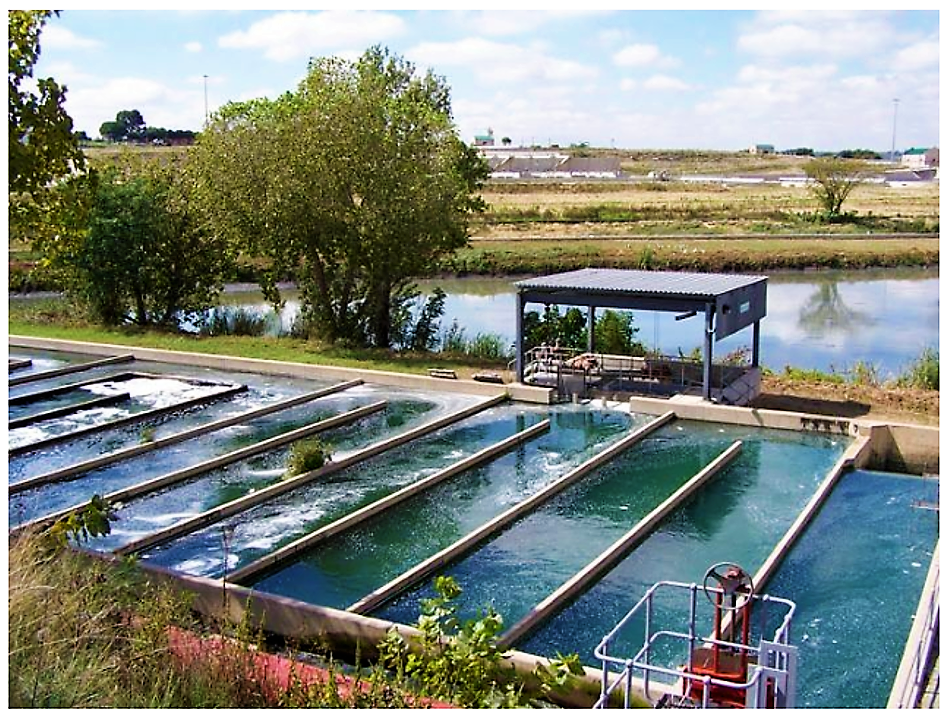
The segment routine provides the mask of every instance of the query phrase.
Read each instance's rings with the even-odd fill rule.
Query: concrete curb
[[[742,441],[736,441],[716,458],[692,477],[670,496],[642,519],[629,531],[537,605],[500,637],[499,644],[504,647],[509,647],[543,623],[551,616],[570,603],[607,573],[654,531],[657,525],[674,511],[686,503],[706,484],[738,455],[742,446]]]
[[[340,461],[327,464],[319,469],[292,477],[264,488],[250,495],[234,500],[118,548],[115,553],[125,555],[146,549],[214,523],[272,499],[318,479],[447,426],[506,400],[506,395],[498,395],[482,402],[373,445]]]
[[[928,673],[933,659],[933,651],[939,652],[939,572],[940,566],[939,540],[932,559],[900,664],[898,668],[886,708],[891,709],[912,709],[918,707],[927,688]]]
[[[543,421],[488,447],[450,466],[422,479],[305,536],[224,577],[229,583],[240,584],[253,576],[285,563],[295,556],[343,532],[420,493],[465,471],[488,462],[548,430],[550,426],[550,420]]]
[[[257,454],[274,449],[307,436],[355,421],[386,408],[386,401],[380,401],[334,417],[328,418],[189,467],[151,479],[106,495],[103,500],[111,503],[122,502],[144,495]],[[15,528],[19,532],[28,527],[45,526],[84,508],[88,503],[84,502],[66,509],[28,522]]]
[[[673,412],[668,413],[635,430],[530,497],[487,522],[456,542],[405,572],[401,575],[350,606],[347,611],[360,614],[364,614],[372,611],[432,573],[471,549],[486,538],[517,520],[551,497],[567,488],[623,451],[675,418]]]
[[[301,395],[234,416],[211,422],[189,430],[124,449],[42,475],[35,476],[10,485],[8,490],[11,495],[46,484],[65,480],[75,475],[84,473],[136,456],[185,441],[199,436],[300,405],[362,384],[361,380],[353,380]]]
[[[235,372],[249,372],[290,377],[344,380],[361,378],[368,382],[413,389],[494,396],[500,391],[506,391],[512,400],[549,405],[553,400],[552,388],[534,387],[515,383],[502,385],[465,380],[438,379],[422,375],[415,375],[362,368],[312,364],[155,349],[135,346],[134,353],[136,358],[142,360],[200,366]],[[30,349],[50,349],[97,355],[110,355],[120,351],[129,351],[128,346],[62,340],[13,335],[8,337],[8,345]]]
[[[130,354],[126,354],[85,363],[67,366],[40,372],[31,373],[24,375],[19,375],[8,380],[8,386],[10,387],[32,382],[55,378],[69,374],[81,372],[93,368],[134,361],[134,355]]]

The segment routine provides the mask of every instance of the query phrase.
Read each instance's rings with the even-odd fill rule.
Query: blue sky
[[[201,129],[206,100],[211,111],[228,101],[275,95],[296,88],[311,56],[356,57],[376,43],[446,78],[452,90],[454,118],[465,140],[492,128],[497,139],[507,136],[516,144],[587,143],[599,147],[738,149],[757,143],[830,150],[849,148],[891,149],[896,104],[896,148],[939,145],[939,17],[936,10],[635,10],[597,9],[564,11],[548,1],[519,10],[482,4],[483,10],[389,10],[294,9],[259,11],[223,9],[95,10],[66,9],[45,27],[36,77],[50,75],[68,87],[67,106],[77,128],[97,137],[99,126],[123,109],[139,109],[148,124],[173,129]]]

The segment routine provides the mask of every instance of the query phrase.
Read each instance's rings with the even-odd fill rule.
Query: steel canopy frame
[[[517,293],[516,337],[516,370],[518,382],[524,382],[524,342],[523,321],[526,304],[533,303],[588,307],[588,350],[593,351],[593,318],[597,308],[703,314],[705,318],[703,350],[703,396],[708,402],[711,398],[712,359],[714,340],[729,336],[746,327],[753,325],[752,367],[759,365],[760,321],[766,314],[767,277],[708,273],[692,273],[589,268],[515,282]]]

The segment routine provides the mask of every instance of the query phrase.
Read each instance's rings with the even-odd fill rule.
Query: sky
[[[258,11],[229,9],[95,10],[66,8],[45,26],[35,78],[50,76],[68,88],[66,106],[77,128],[92,137],[121,110],[138,109],[149,126],[200,131],[206,113],[228,102],[275,96],[298,87],[310,58],[334,55],[353,60],[375,44],[445,78],[451,90],[453,116],[461,137],[468,142],[491,129],[498,143],[506,136],[516,145],[581,144],[597,147],[739,150],[758,143],[782,149],[809,147],[819,151],[865,148],[880,151],[939,145],[939,13],[931,10],[827,10],[828,2],[802,11],[764,4],[739,10],[618,9],[576,2],[570,11],[550,2],[513,6],[481,4],[479,10],[394,10],[379,2],[370,9],[293,9]]]

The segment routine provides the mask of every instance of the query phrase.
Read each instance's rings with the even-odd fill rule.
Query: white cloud
[[[187,43],[186,43],[184,47],[187,52],[192,53],[199,53],[204,49],[201,43],[197,41],[192,41]]]
[[[467,38],[457,42],[441,43],[430,42],[418,45],[406,53],[421,67],[447,67],[460,66],[470,69],[481,82],[492,84],[551,82],[568,82],[594,79],[598,75],[595,68],[570,60],[564,60],[547,54],[540,48],[501,43],[481,38]]]
[[[656,63],[661,59],[662,55],[658,46],[650,44],[636,44],[632,45],[628,45],[613,55],[613,63],[622,67],[639,67],[651,65]]]
[[[652,76],[643,82],[644,89],[659,91],[685,91],[690,89],[690,85],[678,78],[660,74]]]
[[[396,36],[405,31],[405,25],[402,19],[392,14],[370,11],[338,11],[333,10],[318,13],[298,12],[281,12],[253,24],[245,31],[238,31],[219,38],[219,45],[225,48],[262,50],[266,58],[280,62],[317,55],[327,50],[362,48]]]
[[[56,24],[47,24],[43,29],[41,37],[41,46],[46,49],[69,50],[79,49],[82,50],[99,48],[103,45],[100,41],[79,36],[68,29]]]
[[[926,40],[904,48],[897,52],[893,66],[897,72],[915,72],[923,70],[938,70],[940,55],[939,42],[931,40]]]
[[[624,92],[629,92],[634,90],[640,85],[636,80],[629,78],[623,78],[620,83],[620,90]]]
[[[475,34],[495,36],[507,36],[528,34],[536,31],[543,26],[566,20],[570,21],[578,17],[602,14],[603,10],[558,9],[534,10],[504,9],[497,10],[461,12],[458,16],[459,24]]]
[[[870,56],[885,51],[894,40],[896,30],[889,24],[889,15],[885,13],[842,11],[783,11],[762,13],[743,31],[738,40],[738,49],[764,58],[777,58],[797,57],[803,60],[814,56],[841,57]]]

